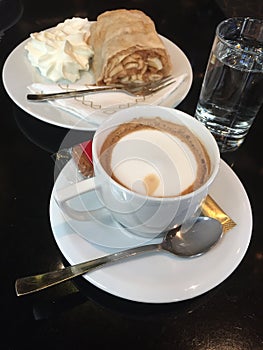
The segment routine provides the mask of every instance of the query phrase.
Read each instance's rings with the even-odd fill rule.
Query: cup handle
[[[75,220],[82,221],[86,221],[91,219],[90,213],[95,214],[103,208],[103,204],[101,202],[101,207],[94,209],[83,211],[72,208],[68,203],[69,200],[74,198],[82,194],[90,192],[97,190],[100,186],[96,180],[95,184],[95,177],[89,178],[61,189],[56,191],[54,197],[56,202],[63,212],[67,214],[71,218]]]

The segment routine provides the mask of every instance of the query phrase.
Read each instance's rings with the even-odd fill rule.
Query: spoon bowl
[[[32,276],[25,277],[17,279],[15,284],[16,294],[19,296],[39,291],[73,278],[84,274],[90,271],[100,267],[106,264],[113,263],[119,260],[152,251],[159,251],[163,250],[171,253],[177,256],[185,258],[191,258],[202,255],[214,246],[221,237],[223,232],[222,225],[218,220],[208,217],[199,217],[187,231],[183,232],[182,231],[180,226],[167,232],[162,242],[161,243],[139,246],[101,257],[75,265],[70,266],[62,269]]]
[[[223,231],[222,224],[218,220],[208,217],[199,217],[191,227],[187,231],[182,233],[181,227],[171,230],[168,232],[161,243],[162,249],[169,251],[169,252],[181,257],[193,257],[202,255],[206,252],[218,241],[221,236]]]

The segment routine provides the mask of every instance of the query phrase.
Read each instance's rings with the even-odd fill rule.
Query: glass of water
[[[217,26],[216,33],[203,82],[199,99],[195,114],[195,117],[205,125],[211,132],[214,136],[219,146],[221,152],[232,151],[236,150],[243,142],[263,102],[263,20],[250,18],[230,18],[222,22]]]

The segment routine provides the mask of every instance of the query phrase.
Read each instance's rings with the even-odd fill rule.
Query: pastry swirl
[[[109,85],[115,83],[127,83],[131,82],[140,83],[158,80],[170,74],[171,70],[171,65],[170,58],[162,41],[156,31],[154,23],[150,18],[141,11],[137,10],[132,10],[120,9],[105,12],[98,16],[97,21],[92,24],[90,30],[89,44],[93,47],[94,53],[92,65],[97,85]]]

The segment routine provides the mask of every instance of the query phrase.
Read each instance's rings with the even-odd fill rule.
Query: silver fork
[[[57,99],[68,98],[76,97],[85,95],[91,93],[95,93],[105,91],[121,91],[133,96],[147,96],[159,91],[164,88],[174,83],[178,78],[172,76],[168,76],[158,81],[147,83],[139,84],[141,83],[118,84],[114,85],[102,86],[88,86],[87,89],[70,91],[65,91],[56,93],[38,94],[27,94],[27,99],[31,101],[44,101]]]

